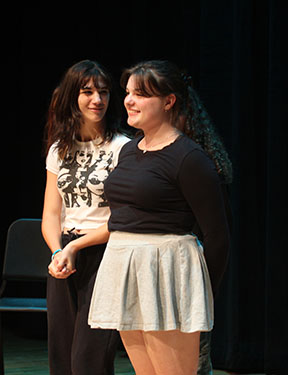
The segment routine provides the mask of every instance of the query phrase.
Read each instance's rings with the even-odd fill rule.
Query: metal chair
[[[41,229],[41,219],[18,219],[11,224],[8,230],[4,257],[3,270],[0,291],[0,313],[4,311],[33,312],[47,312],[46,298],[42,296],[25,298],[22,295],[14,297],[6,296],[5,292],[10,280],[17,286],[18,282],[22,284],[26,281],[40,283],[46,283],[48,271],[47,267],[50,262],[51,253],[42,236]],[[2,326],[0,321],[0,374],[4,374]]]

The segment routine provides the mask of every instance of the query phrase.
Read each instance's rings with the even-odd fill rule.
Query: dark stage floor
[[[4,359],[5,375],[49,375],[48,363],[47,342],[46,337],[43,337],[43,333],[37,333],[37,327],[33,324],[27,327],[20,329],[15,326],[5,324],[5,320],[4,318],[3,331],[3,339]],[[115,371],[116,375],[130,375],[135,374],[132,366],[125,352],[119,348],[115,361]],[[214,375],[229,375],[224,371],[214,370]],[[31,330],[29,335],[30,328]]]

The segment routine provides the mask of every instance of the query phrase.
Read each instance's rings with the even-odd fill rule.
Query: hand
[[[76,251],[75,247],[73,245],[73,241],[72,241],[66,245],[62,251],[56,254],[48,267],[49,273],[54,277],[60,279],[66,279],[72,274],[76,272],[75,265],[75,260],[77,252]]]

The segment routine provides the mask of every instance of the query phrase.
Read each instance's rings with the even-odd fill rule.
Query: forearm
[[[77,252],[84,248],[89,247],[95,245],[103,244],[107,242],[110,234],[108,230],[108,226],[107,223],[106,223],[92,231],[90,231],[86,234],[70,242],[70,246],[73,247],[73,251]]]
[[[57,253],[54,260],[51,263],[49,267],[49,271],[51,275],[57,278],[65,278],[69,277],[72,273],[76,272],[75,265],[75,260],[77,252],[84,248],[95,245],[102,244],[107,242],[109,237],[109,233],[107,228],[107,224],[104,225],[76,239],[71,241],[64,247],[62,251]]]
[[[52,215],[44,214],[42,218],[42,233],[43,237],[45,240],[52,253],[56,250],[61,248],[61,224],[60,217],[56,215]]]
[[[42,218],[42,233],[44,238],[52,253],[57,249],[61,248],[61,221],[62,203],[62,199],[58,191],[57,186],[57,174],[53,174],[47,170],[47,178],[46,185]]]
[[[193,152],[186,158],[179,175],[180,185],[183,193],[195,217],[197,223],[198,229],[201,233],[204,245],[204,252],[211,280],[213,290],[215,295],[219,286],[226,267],[229,247],[229,229],[227,221],[226,210],[223,196],[221,180],[215,169],[212,161],[202,152]],[[193,170],[193,174],[188,172]]]
[[[216,296],[222,280],[225,271],[227,266],[230,242],[229,239],[228,229],[223,229],[222,232],[220,228],[220,230],[208,239],[204,238],[204,253],[210,277],[213,290],[214,296]]]

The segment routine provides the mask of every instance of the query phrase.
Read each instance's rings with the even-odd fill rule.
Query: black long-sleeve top
[[[109,202],[111,213],[108,225],[110,231],[121,231],[137,233],[168,233],[183,234],[192,233],[194,226],[199,226],[202,236],[204,251],[214,293],[217,289],[225,269],[229,246],[229,232],[222,189],[222,184],[214,164],[201,147],[188,137],[181,135],[176,141],[160,150],[143,152],[137,147],[141,138],[137,138],[124,145],[120,153],[118,165],[106,180],[104,187],[105,194]]]

